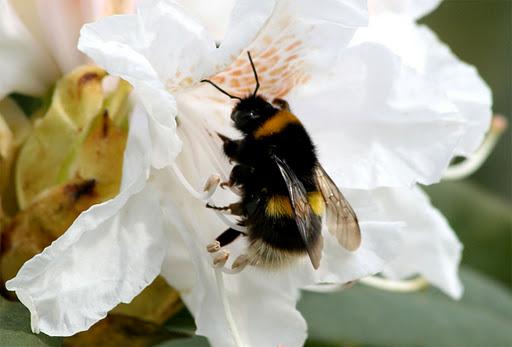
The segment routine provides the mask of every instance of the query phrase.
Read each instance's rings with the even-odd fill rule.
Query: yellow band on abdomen
[[[267,216],[275,218],[284,217],[293,217],[293,212],[290,200],[288,196],[282,195],[274,195],[268,199],[266,207],[265,212]],[[320,216],[324,213],[324,203],[322,195],[318,191],[308,193],[308,200],[311,207],[315,215]]]

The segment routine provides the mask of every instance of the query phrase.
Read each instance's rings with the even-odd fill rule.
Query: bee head
[[[231,118],[234,122],[237,129],[246,134],[252,133],[256,129],[266,120],[279,111],[262,97],[257,95],[260,85],[255,65],[252,59],[250,52],[248,51],[247,53],[250,64],[254,74],[256,85],[252,94],[244,98],[229,94],[229,93],[211,81],[209,80],[203,80],[200,82],[205,82],[210,84],[222,93],[233,99],[239,100],[231,113]]]
[[[251,95],[250,97],[244,98],[237,103],[231,114],[231,118],[234,122],[235,127],[242,132],[246,134],[252,133],[256,129],[265,121],[279,111],[262,97],[255,95]]]

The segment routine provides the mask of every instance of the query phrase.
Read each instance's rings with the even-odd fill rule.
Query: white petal
[[[116,15],[124,13],[133,13],[135,9],[136,4],[145,0],[80,0],[81,4],[82,16],[85,20],[84,23],[91,22],[99,18],[107,16]]]
[[[112,74],[124,78],[130,82],[141,81],[148,83],[157,80],[165,84],[172,79],[172,84],[183,85],[191,85],[193,81],[199,81],[205,74],[206,65],[204,62],[211,60],[212,53],[215,49],[215,42],[200,25],[185,14],[181,8],[171,1],[157,0],[151,0],[143,3],[137,10],[137,14],[109,17],[103,19],[95,23],[88,24],[83,27],[78,47]]]
[[[2,77],[0,81],[0,99],[12,92],[17,92],[29,94],[42,94],[56,78],[58,73],[54,64],[42,47],[37,43],[14,12],[8,0],[0,0],[0,74]]]
[[[465,121],[464,135],[456,150],[457,154],[464,155],[470,155],[480,146],[491,124],[492,110],[492,97],[490,88],[480,76],[475,67],[461,61],[450,51],[449,47],[442,43],[432,31],[427,26],[421,26],[417,28],[418,38],[418,43],[423,43],[428,51],[426,74],[431,77],[457,107]]]
[[[432,207],[426,194],[417,187],[411,190],[403,189],[382,189],[376,192],[375,198],[385,207],[388,214],[391,218],[401,219],[406,223],[404,241],[397,250],[398,256],[385,270],[384,274],[394,279],[406,278],[416,274],[422,275],[431,283],[441,289],[446,293],[455,298],[460,298],[463,290],[458,274],[458,269],[461,258],[462,245],[445,219],[438,210]]]
[[[357,214],[361,231],[362,242],[360,247],[354,252],[348,251],[341,247],[336,239],[324,228],[323,232],[324,246],[320,267],[314,272],[308,259],[304,259],[304,263],[291,270],[301,286],[306,286],[307,290],[311,284],[344,284],[371,275],[381,272],[397,255],[397,247],[404,243],[405,224],[396,216],[392,216],[387,213],[385,206],[375,199],[373,191],[344,189],[343,193]]]
[[[275,6],[272,15],[261,29],[256,39],[247,46],[245,50],[250,51],[256,68],[261,86],[259,90],[260,94],[270,99],[277,98],[285,98],[291,90],[304,83],[320,72],[326,73],[335,61],[339,51],[346,47],[358,27],[366,25],[367,19],[365,1],[323,1],[299,0],[297,1],[281,1]],[[211,79],[231,94],[242,96],[252,93],[255,85],[253,72],[245,51],[224,71]],[[223,43],[222,48],[230,45]]]
[[[415,19],[425,16],[438,7],[442,0],[368,0],[368,7],[371,15],[379,14],[388,12],[395,13]]]
[[[206,336],[214,347],[226,347],[235,346],[226,318],[217,286],[211,258],[206,251],[206,244],[223,231],[226,227],[222,225],[212,212],[206,209],[203,203],[194,199],[184,191],[179,182],[174,178],[167,176],[164,183],[158,186],[160,191],[164,192],[164,211],[169,229],[174,235],[170,236],[169,252],[162,273],[172,286],[179,289],[188,308],[194,315],[197,327],[197,334]],[[246,269],[242,273],[234,275],[224,275],[227,297],[237,330],[244,346],[302,346],[306,337],[306,323],[295,307],[299,293],[294,281],[285,273],[281,275],[263,272],[257,269]],[[183,250],[189,251],[184,254]]]
[[[175,116],[177,113],[176,103],[172,95],[166,92],[162,85],[157,85],[147,84],[143,82],[134,82],[133,85],[141,103],[142,103],[147,111],[149,118],[149,124],[148,124],[152,142],[151,157],[152,166],[156,168],[161,168],[166,166],[173,162],[175,157],[181,151],[181,141],[176,133],[176,125]]]
[[[137,15],[118,16],[103,19],[96,23],[84,26],[78,47],[112,74],[120,76],[131,82],[138,80],[147,82],[158,80],[171,90],[189,87],[203,79],[219,71],[234,60],[255,37],[273,9],[274,0],[260,1],[256,3],[245,0],[240,0],[235,4],[224,42],[218,50],[212,36],[194,19],[187,15],[187,11],[173,1],[159,0],[151,0],[143,3],[137,10]]]
[[[417,71],[431,82],[452,101],[464,118],[465,124],[465,133],[457,147],[456,152],[461,155],[468,155],[477,149],[490,125],[492,99],[490,89],[478,74],[475,68],[459,60],[446,45],[442,43],[432,31],[427,26],[420,26],[406,18],[395,15],[382,15],[372,19],[369,27],[358,30],[353,42],[357,43],[364,42],[374,42],[383,44],[403,59],[403,62]]]
[[[44,43],[48,48],[63,74],[68,73],[76,67],[82,64],[86,63],[86,57],[76,49],[80,28],[84,24],[85,20],[82,13],[80,1],[55,0],[51,1],[37,0],[36,5],[45,39]]]
[[[32,331],[37,332],[41,331],[49,335],[68,336],[87,329],[99,320],[105,317],[108,311],[121,302],[128,303],[159,274],[165,251],[162,241],[163,235],[157,193],[148,187],[141,192],[131,196],[122,208],[115,199],[102,205],[97,205],[81,215],[67,232],[39,255],[25,263],[15,278],[6,284],[7,288],[16,292],[21,302],[30,309],[32,320]],[[114,215],[105,220],[104,215]]]
[[[267,20],[275,9],[276,0],[261,0],[256,2],[249,0],[239,0],[236,1],[230,14],[228,25],[220,47],[216,52],[219,66],[225,67],[234,60],[233,57],[239,56],[243,49],[247,47],[252,40],[258,35]]]
[[[139,8],[137,15],[130,15],[109,17],[83,27],[79,44],[79,49],[85,52],[112,74],[123,78],[130,82],[151,117],[149,126],[152,134],[153,145],[152,164],[156,169],[171,164],[180,149],[181,143],[177,137],[175,119],[177,112],[174,99],[165,89],[164,83],[171,77],[181,76],[177,84],[191,84],[194,79],[201,79],[204,73],[200,71],[202,61],[206,61],[215,48],[215,44],[200,26],[188,19],[178,7],[167,1],[149,1]]]
[[[32,318],[32,328],[34,332],[42,331],[50,335],[67,336],[86,329],[106,315],[108,311],[121,302],[128,302],[157,276],[166,250],[162,242],[163,234],[158,194],[151,186],[145,184],[148,176],[149,164],[148,151],[150,147],[149,132],[144,114],[136,110],[131,118],[129,137],[123,165],[123,177],[121,191],[114,199],[92,207],[78,217],[65,234],[55,241],[41,253],[24,264],[15,278],[5,284],[9,290],[15,290],[21,301],[30,309]]]
[[[180,0],[179,3],[188,10],[191,15],[197,18],[201,23],[210,33],[216,41],[220,42],[224,36],[228,26],[230,14],[233,7],[236,2],[235,0],[217,0],[214,7],[211,2],[207,0]]]
[[[302,120],[317,145],[321,163],[341,187],[366,189],[381,186],[410,186],[417,182],[428,184],[438,181],[453,156],[463,132],[463,123],[454,105],[428,81],[419,76],[414,70],[402,65],[399,59],[382,46],[371,44],[365,44],[352,48],[342,55],[328,76],[320,75],[302,88],[296,90],[288,99],[293,110]]]

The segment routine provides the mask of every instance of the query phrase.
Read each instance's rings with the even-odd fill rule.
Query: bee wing
[[[288,189],[294,216],[300,235],[303,241],[312,264],[315,269],[319,267],[323,242],[321,234],[321,224],[318,219],[314,214],[308,200],[307,191],[302,183],[291,169],[286,162],[275,155],[272,156],[278,166]]]
[[[332,180],[325,171],[320,164],[317,164],[315,171],[315,179],[317,186],[321,192],[326,205],[326,213],[327,227],[330,233],[335,236],[341,246],[350,251],[354,251],[359,248],[361,241],[361,235],[357,217],[354,211]]]

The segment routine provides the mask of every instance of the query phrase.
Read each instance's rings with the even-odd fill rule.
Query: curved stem
[[[498,115],[493,117],[491,128],[489,132],[486,136],[482,145],[472,156],[459,163],[449,166],[443,176],[443,180],[458,180],[469,176],[478,170],[486,160],[492,152],[501,136],[507,128],[507,120],[502,116]]]
[[[413,292],[418,291],[425,288],[429,286],[429,284],[425,278],[421,276],[408,280],[390,280],[385,278],[374,276],[369,276],[359,280],[360,283],[383,290],[395,292]]]

